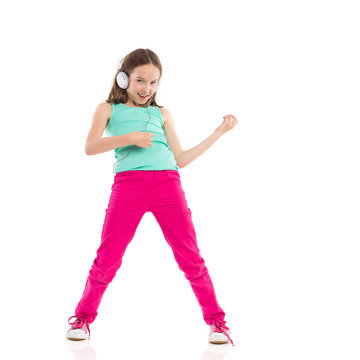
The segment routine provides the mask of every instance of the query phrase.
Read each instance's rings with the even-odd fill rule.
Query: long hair
[[[152,64],[158,68],[160,72],[160,79],[162,75],[162,66],[160,60],[156,54],[152,50],[148,49],[143,49],[139,48],[129,53],[123,60],[121,68],[117,71],[113,79],[112,86],[108,98],[105,102],[118,104],[119,103],[124,103],[128,101],[128,96],[126,90],[119,87],[117,83],[116,78],[119,72],[124,71],[129,78],[134,68],[144,65],[148,64]],[[157,106],[160,108],[164,107],[156,104],[156,92],[142,107],[151,106]]]

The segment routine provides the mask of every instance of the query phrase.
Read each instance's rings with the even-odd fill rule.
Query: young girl
[[[66,337],[71,340],[82,340],[90,338],[90,325],[95,319],[103,294],[121,266],[124,253],[134,234],[141,219],[146,212],[152,212],[159,224],[166,240],[172,249],[174,257],[190,284],[202,310],[204,320],[210,327],[209,343],[233,343],[229,335],[229,329],[225,324],[225,313],[218,303],[213,285],[207,268],[199,250],[191,214],[180,179],[179,169],[187,165],[208,149],[221,136],[237,124],[237,118],[232,115],[223,116],[224,121],[210,136],[197,146],[189,150],[183,150],[175,131],[174,122],[170,112],[157,104],[155,99],[162,73],[162,67],[159,59],[155,53],[148,49],[138,49],[126,55],[115,77],[108,99],[97,106],[88,136],[85,149],[87,155],[93,155],[115,149],[116,164],[114,181],[101,236],[101,244],[91,267],[82,296],[75,310],[75,315],[70,317],[67,322],[72,326],[66,331]],[[102,137],[104,129],[108,137]],[[71,318],[76,319],[70,323]]]

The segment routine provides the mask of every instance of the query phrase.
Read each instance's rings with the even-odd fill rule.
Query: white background
[[[360,93],[359,12],[356,1],[184,1],[176,3],[168,1],[35,1],[6,2],[1,5],[1,179],[1,357],[8,359],[165,359],[217,360],[222,359],[358,359],[360,330],[359,253],[359,153],[359,97]],[[209,330],[189,283],[179,269],[152,213],[145,214],[124,256],[122,266],[105,293],[88,342],[73,342],[65,339],[68,318],[73,315],[97,249],[113,180],[112,169],[115,159],[113,151],[91,156],[85,154],[85,142],[96,106],[107,98],[116,69],[116,59],[138,48],[149,48],[159,56],[163,67],[162,85],[158,93],[158,103],[171,111],[182,147],[186,150],[203,141],[222,123],[224,115],[234,114],[239,123],[196,160],[180,171],[183,186],[193,218],[200,250],[209,270],[235,346],[207,344]]]

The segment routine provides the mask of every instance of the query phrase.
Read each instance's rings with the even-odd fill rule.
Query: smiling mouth
[[[140,94],[138,94],[140,98],[144,99],[148,97],[149,96],[143,96]]]

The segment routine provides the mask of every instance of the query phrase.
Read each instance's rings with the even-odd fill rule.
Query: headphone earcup
[[[127,89],[129,82],[127,74],[125,72],[121,71],[117,76],[116,79],[118,86],[122,89]]]

